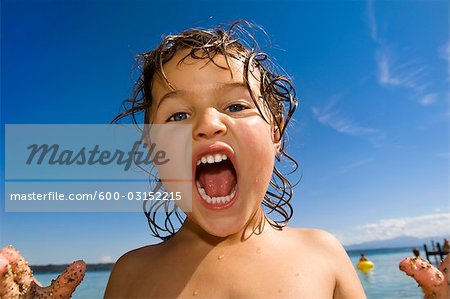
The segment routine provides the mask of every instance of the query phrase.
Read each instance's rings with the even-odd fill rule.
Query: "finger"
[[[13,278],[13,274],[11,268],[7,259],[0,254],[0,297],[1,299],[12,298],[19,298],[19,289],[18,285],[14,282]]]
[[[5,247],[1,251],[1,253],[9,262],[15,283],[18,284],[19,290],[21,294],[27,293],[33,280],[32,272],[28,265],[28,263],[20,254],[16,249],[10,245]]]
[[[0,275],[3,275],[6,271],[7,273],[7,266],[9,265],[9,261],[1,254],[1,249],[0,251]]]
[[[445,277],[447,281],[447,285],[450,286],[450,255],[446,255],[448,256],[440,263],[439,269],[441,272]]]
[[[430,297],[431,298],[439,298],[446,291],[447,285],[444,279],[444,275],[436,268],[427,261],[420,257],[415,258],[407,258],[401,261],[399,266],[400,270],[404,271],[407,275],[413,277],[417,281],[419,285],[423,290],[426,296],[426,298]]]
[[[37,286],[42,287],[42,285],[33,275],[33,280],[32,285],[33,283],[34,282]]]
[[[83,279],[85,275],[86,266],[83,260],[78,260],[67,266],[64,272],[58,276],[57,280],[53,280],[50,286],[44,288],[40,287],[36,287],[35,298],[70,298],[72,294]]]

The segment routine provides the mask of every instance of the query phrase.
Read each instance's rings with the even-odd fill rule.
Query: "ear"
[[[284,123],[284,119],[281,115],[280,117],[277,117],[277,121],[274,122],[272,129],[274,146],[275,150],[275,154],[278,154],[281,147],[281,133]]]
[[[144,124],[144,132],[142,134],[141,139],[142,137],[142,142],[147,145],[151,144],[150,132],[151,124]]]

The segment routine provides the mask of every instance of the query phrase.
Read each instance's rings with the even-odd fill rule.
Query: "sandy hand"
[[[413,277],[418,283],[425,294],[426,299],[450,299],[450,259],[448,255],[441,263],[438,269],[436,268],[427,261],[420,257],[414,258],[407,258],[401,261],[399,266],[400,270],[404,271],[407,275]]]
[[[62,274],[47,287],[42,287],[34,278],[26,260],[12,246],[8,246],[0,250],[0,299],[13,298],[27,299],[34,298],[70,298],[72,294],[84,278],[86,265],[83,261],[76,261],[69,265]]]

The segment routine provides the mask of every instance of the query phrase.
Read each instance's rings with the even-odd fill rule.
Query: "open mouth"
[[[197,163],[195,174],[196,187],[201,198],[204,204],[211,207],[221,207],[221,208],[230,206],[236,197],[237,189],[237,174],[234,165],[225,154],[216,153],[216,154],[203,156]]]

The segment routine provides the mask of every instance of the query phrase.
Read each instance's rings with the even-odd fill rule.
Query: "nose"
[[[193,128],[193,137],[195,140],[206,139],[211,139],[221,135],[226,134],[227,128],[222,119],[220,113],[215,108],[209,107],[201,112],[201,113],[197,119],[195,124]]]

